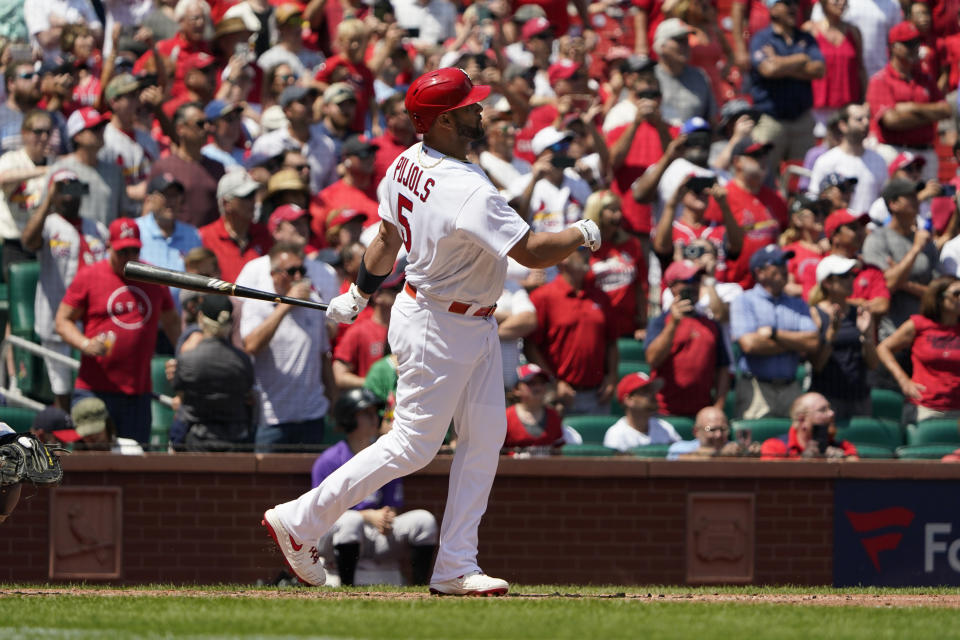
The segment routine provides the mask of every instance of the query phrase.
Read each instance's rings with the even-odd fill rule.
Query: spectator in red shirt
[[[724,276],[726,281],[739,283],[745,290],[753,286],[753,278],[749,266],[751,256],[764,246],[776,243],[780,233],[787,223],[787,211],[785,203],[778,193],[763,184],[766,177],[766,155],[772,146],[755,142],[750,138],[745,138],[732,150],[734,177],[726,186],[728,205],[745,235],[742,249],[737,259],[729,264]]]
[[[349,325],[339,338],[333,353],[333,372],[334,380],[338,388],[343,389],[364,385],[366,375],[373,363],[386,355],[388,350],[387,333],[392,306],[406,279],[402,262],[372,296],[369,306],[373,307],[372,314]]]
[[[936,45],[936,34],[934,33],[930,6],[926,0],[910,0],[909,9],[906,13],[906,19],[915,26],[920,34],[921,42],[918,52],[917,68],[923,74],[935,80],[938,78],[941,66]]]
[[[330,212],[335,209],[350,209],[358,211],[366,215],[366,226],[379,222],[378,205],[376,198],[377,183],[373,181],[375,155],[379,148],[361,136],[352,136],[342,146],[342,157],[343,177],[315,195],[310,204],[312,220],[311,227],[314,233],[321,238],[326,236],[325,222]]]
[[[589,256],[586,252],[576,251],[559,264],[560,275],[549,283],[533,291],[530,297],[537,314],[537,328],[525,342],[525,350],[529,361],[541,367],[549,375],[557,380],[557,400],[564,405],[567,413],[593,414],[607,412],[617,381],[618,353],[612,313],[607,296],[588,282]]]
[[[866,99],[872,110],[871,131],[880,144],[875,148],[889,165],[900,152],[910,151],[925,158],[924,179],[937,177],[939,161],[933,146],[936,140],[937,122],[951,116],[951,107],[943,98],[933,79],[916,69],[919,48],[922,41],[920,33],[912,23],[902,22],[890,30],[888,37],[890,49],[890,60],[887,66],[870,79]]]
[[[658,400],[662,414],[692,416],[705,406],[712,405],[722,410],[730,387],[729,361],[719,325],[696,311],[694,306],[699,296],[702,272],[699,265],[688,259],[671,263],[664,275],[664,281],[675,297],[668,310],[649,322],[646,339],[646,358],[651,367],[652,378],[665,380],[658,394]]]
[[[174,18],[179,25],[179,30],[172,38],[159,41],[156,46],[157,53],[163,57],[166,68],[174,68],[174,81],[171,91],[171,97],[176,98],[186,91],[184,81],[193,61],[194,54],[201,53],[212,55],[211,45],[206,36],[206,31],[212,25],[209,5],[202,0],[180,0],[174,11]],[[154,65],[152,58],[154,54],[151,50],[140,58],[134,68],[135,73],[146,67],[148,62]]]
[[[825,76],[812,79],[814,116],[820,128],[826,130],[826,125],[831,115],[846,104],[862,102],[868,80],[863,62],[863,48],[862,35],[857,27],[844,21],[843,16],[847,6],[846,0],[820,0],[824,16],[822,20],[808,22],[804,27],[815,37],[825,61]]]
[[[828,400],[819,393],[811,392],[798,397],[791,406],[790,415],[793,422],[785,438],[770,438],[763,443],[761,450],[761,459],[806,458],[819,458],[853,460],[858,460],[858,452],[853,444],[845,440],[838,443],[835,439],[837,429],[834,420],[835,415]]]
[[[960,360],[956,357],[960,350],[960,280],[954,276],[943,276],[933,280],[927,287],[921,300],[920,313],[913,315],[876,348],[881,361],[894,377],[907,400],[916,412],[905,407],[904,420],[911,423],[933,418],[960,418]],[[911,378],[896,359],[895,354],[905,349],[909,350],[914,373]]]
[[[151,406],[150,362],[160,326],[171,343],[176,345],[180,332],[180,321],[167,286],[133,283],[122,278],[123,268],[127,262],[138,258],[141,245],[137,223],[129,218],[119,218],[110,225],[110,249],[107,258],[79,272],[69,287],[56,313],[56,330],[67,344],[81,352],[81,364],[75,387],[74,400],[95,396],[104,401],[117,427],[117,436],[134,439],[143,444],[150,442]],[[77,322],[83,322],[83,333],[78,327]]]
[[[617,336],[630,336],[642,341],[646,329],[648,293],[647,262],[640,241],[621,229],[622,212],[619,198],[608,189],[593,193],[587,200],[583,217],[596,223],[600,230],[602,242],[601,248],[590,256],[590,265],[595,284],[609,297],[614,316],[610,319],[614,323]]]
[[[213,251],[216,256],[223,278],[228,281],[235,281],[243,266],[248,262],[268,252],[273,243],[268,230],[264,225],[253,222],[254,210],[254,198],[259,185],[246,171],[238,169],[225,174],[217,185],[217,200],[221,215],[217,220],[199,229],[199,233],[204,246]]]
[[[534,447],[557,454],[564,443],[563,425],[560,414],[546,402],[550,379],[541,368],[533,364],[526,364],[517,368],[517,382],[515,392],[519,401],[507,408],[507,432],[503,448],[510,454],[521,452]]]
[[[828,252],[829,244],[824,238],[823,225],[826,216],[827,200],[816,200],[800,195],[790,205],[790,227],[780,235],[779,243],[785,251],[791,251],[795,256],[788,261],[788,281],[784,290],[788,295],[806,297],[807,292],[803,286],[803,282],[816,282],[815,270],[822,257]]]
[[[515,156],[533,164],[537,154],[532,151],[532,140],[539,131],[549,126],[553,126],[559,129],[564,128],[558,104],[562,100],[570,101],[570,108],[566,112],[573,110],[586,111],[591,100],[586,67],[571,60],[561,59],[549,66],[547,73],[555,99],[535,108],[530,112],[526,124],[516,136]]]
[[[370,143],[377,146],[374,163],[373,185],[378,185],[385,175],[388,168],[401,152],[413,144],[416,140],[416,136],[412,121],[408,117],[404,103],[406,93],[398,92],[393,94],[384,101],[380,107],[386,123],[386,129],[383,135],[373,139]]]
[[[340,53],[328,58],[325,64],[316,74],[315,80],[320,88],[325,90],[329,85],[339,82],[348,83],[354,90],[356,97],[356,108],[349,126],[350,131],[356,133],[364,133],[368,113],[376,117],[376,105],[374,99],[374,76],[363,60],[369,36],[369,31],[362,21],[357,19],[346,19],[337,28],[336,46]]]

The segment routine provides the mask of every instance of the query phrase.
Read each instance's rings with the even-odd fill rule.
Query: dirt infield
[[[517,593],[506,596],[505,600],[520,599],[616,599],[665,602],[724,602],[829,606],[856,606],[881,608],[896,607],[921,607],[960,608],[960,594],[899,594],[839,593],[835,594],[699,593],[618,592],[591,594],[558,591],[550,593]],[[199,588],[165,589],[133,589],[52,587],[0,590],[0,599],[8,597],[85,596],[111,597],[115,596],[217,598],[293,599],[316,600],[392,600],[405,601],[437,598],[425,592],[350,591],[302,588],[216,590]]]

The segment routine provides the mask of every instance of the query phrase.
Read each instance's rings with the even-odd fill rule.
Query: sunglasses
[[[290,165],[285,165],[285,168],[292,169],[298,171],[304,171],[309,170],[310,167],[309,164],[292,164]]]
[[[22,72],[17,74],[17,77],[21,79],[32,79],[36,78],[39,74],[35,70],[30,72]]]
[[[286,273],[289,277],[293,277],[297,275],[304,276],[306,275],[306,266],[302,265],[289,267],[285,269],[280,269],[278,270]]]
[[[639,98],[646,99],[658,99],[662,97],[662,93],[658,90],[651,89],[638,92],[637,95]]]
[[[189,124],[201,128],[205,128],[207,125],[209,121],[206,119],[199,119]]]
[[[31,133],[37,136],[50,135],[52,131],[51,129],[40,128],[38,129],[30,129]]]

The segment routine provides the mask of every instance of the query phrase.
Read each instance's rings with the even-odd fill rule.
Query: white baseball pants
[[[405,292],[398,295],[392,310],[388,339],[398,359],[397,404],[393,429],[328,476],[320,485],[295,500],[275,507],[283,526],[299,541],[317,541],[333,527],[340,515],[391,480],[422,468],[437,454],[452,418],[457,434],[457,446],[451,468],[447,502],[441,528],[439,549],[431,582],[446,581],[480,569],[477,563],[478,527],[486,506],[506,432],[506,424],[500,349],[495,319],[454,314],[444,310],[449,306],[426,299],[421,291],[415,300]]]

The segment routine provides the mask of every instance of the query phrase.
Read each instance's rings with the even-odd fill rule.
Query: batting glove
[[[573,225],[579,229],[583,236],[584,240],[583,245],[587,247],[592,251],[598,250],[601,245],[601,239],[599,227],[593,221],[584,219],[578,221]]]
[[[327,317],[335,322],[348,324],[354,321],[367,304],[368,299],[360,294],[356,284],[352,284],[347,292],[333,298],[328,305],[326,313]]]

